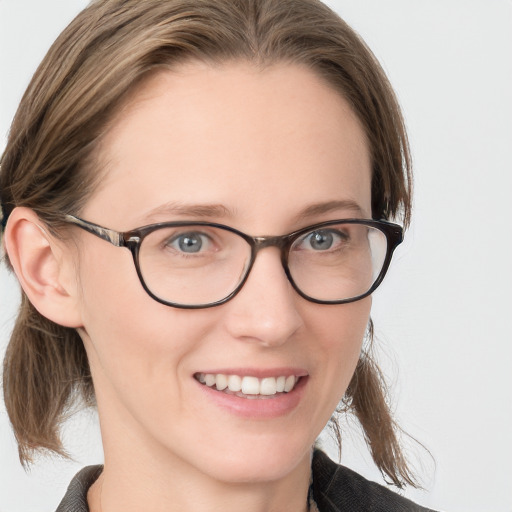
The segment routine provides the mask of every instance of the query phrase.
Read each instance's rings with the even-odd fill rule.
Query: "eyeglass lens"
[[[209,304],[222,300],[232,293],[244,279],[251,261],[251,245],[238,234],[223,228],[200,225],[178,227],[164,227],[150,233],[144,238],[139,250],[139,266],[142,277],[150,292],[163,301],[183,305]],[[373,285],[382,270],[387,255],[387,237],[379,229],[363,224],[340,223],[315,229],[302,234],[290,245],[288,256],[289,272],[297,288],[310,298],[323,301],[345,300],[365,294]]]

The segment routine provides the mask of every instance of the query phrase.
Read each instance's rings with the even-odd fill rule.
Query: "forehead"
[[[310,204],[333,201],[351,201],[359,204],[366,215],[370,216],[370,157],[363,130],[357,118],[342,95],[309,69],[298,65],[280,64],[261,69],[248,63],[238,62],[214,66],[201,63],[190,63],[171,71],[160,72],[145,82],[128,100],[103,140],[100,157],[107,169],[101,185],[86,207],[93,215],[98,211],[106,212],[119,228],[132,227],[150,211],[169,203],[219,204],[244,222],[252,217],[290,217]]]

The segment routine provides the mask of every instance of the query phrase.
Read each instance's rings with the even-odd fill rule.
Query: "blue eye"
[[[338,231],[332,230],[316,230],[306,235],[301,241],[299,245],[300,249],[304,250],[327,251],[337,247],[349,238],[348,236]]]
[[[311,247],[315,250],[326,250],[332,247],[333,241],[333,234],[329,232],[325,231],[317,231],[309,235],[309,242]]]
[[[203,248],[207,249],[210,243],[209,239],[206,235],[196,232],[190,232],[188,233],[183,233],[178,236],[174,237],[168,244],[172,248],[181,252],[190,254],[199,253]]]

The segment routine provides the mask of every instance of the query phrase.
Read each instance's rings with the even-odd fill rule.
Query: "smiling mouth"
[[[273,398],[292,391],[301,378],[296,375],[259,378],[252,376],[244,376],[220,374],[198,373],[193,377],[202,384],[217,391],[238,396],[242,398],[257,399]]]

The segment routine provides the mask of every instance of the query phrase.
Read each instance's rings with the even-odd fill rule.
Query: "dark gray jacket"
[[[326,454],[319,450],[315,450],[312,465],[314,498],[320,512],[433,512],[432,510],[418,506],[409,500],[378,484],[367,480],[353,471],[343,466],[335,464]],[[87,491],[100,475],[102,471],[102,466],[89,466],[80,471],[72,481],[65,496],[55,512],[88,512],[87,497]]]

